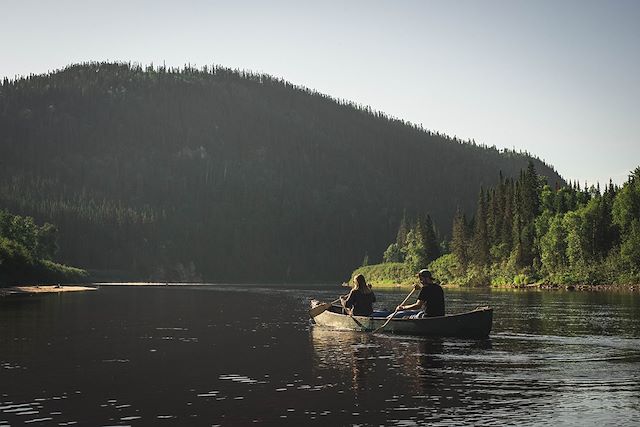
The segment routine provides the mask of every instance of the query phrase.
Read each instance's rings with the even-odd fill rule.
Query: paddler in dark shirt
[[[357,274],[353,280],[353,288],[346,297],[341,297],[344,307],[351,310],[351,315],[362,316],[370,316],[373,312],[373,304],[376,300],[375,294],[373,292],[362,274]]]
[[[421,317],[436,317],[445,315],[445,309],[444,294],[440,285],[435,282],[430,271],[422,269],[417,275],[422,285],[415,284],[415,289],[421,289],[417,300],[414,304],[406,305],[401,305],[397,307],[397,311],[420,309],[420,313],[412,317],[420,318]]]

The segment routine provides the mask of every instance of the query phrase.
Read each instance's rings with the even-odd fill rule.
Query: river
[[[494,309],[493,331],[489,340],[435,339],[326,330],[311,325],[307,317],[308,299],[334,300],[341,288],[314,286],[287,286],[182,285],[178,286],[103,286],[95,292],[0,297],[0,425],[255,425],[467,425],[637,425],[640,415],[640,295],[629,293],[547,291],[445,290],[448,314],[490,304]],[[393,307],[405,297],[405,291],[377,292],[379,306]]]

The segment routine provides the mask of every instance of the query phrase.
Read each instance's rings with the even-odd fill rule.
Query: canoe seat
[[[386,317],[392,313],[391,311],[387,310],[383,310],[377,309],[379,310],[374,310],[374,311],[370,317],[378,318],[382,318]]]
[[[394,317],[394,319],[402,318],[406,318],[413,315],[417,314],[420,310],[404,310],[406,311],[401,311],[396,313]],[[394,312],[387,310],[374,310],[373,315],[372,313],[371,317],[378,318],[385,318]]]

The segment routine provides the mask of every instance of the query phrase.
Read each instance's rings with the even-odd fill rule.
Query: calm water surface
[[[276,425],[492,425],[637,425],[640,421],[640,295],[620,293],[470,291],[446,290],[448,313],[489,305],[494,306],[494,327],[490,340],[433,339],[334,331],[311,326],[307,318],[308,299],[333,300],[341,288],[185,285],[149,287],[103,286],[96,292],[0,298],[0,425],[251,425],[257,423]],[[405,297],[404,292],[377,292],[379,305],[393,308]]]

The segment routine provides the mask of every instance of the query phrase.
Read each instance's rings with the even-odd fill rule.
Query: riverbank
[[[544,283],[536,284],[520,285],[513,285],[506,288],[515,289],[529,289],[552,290],[584,291],[623,291],[640,292],[640,285],[591,285],[587,284],[581,285],[563,285]]]
[[[640,292],[640,285],[563,285],[543,283],[534,283],[536,284],[518,285],[512,285],[473,287],[450,284],[440,284],[445,288],[454,288],[458,289],[469,288],[479,288],[509,290],[532,290],[555,291],[578,291],[597,292],[601,291],[610,292]],[[377,282],[370,282],[374,290],[378,289],[382,290],[403,289],[409,290],[412,285],[405,283],[401,284],[385,282],[375,283]]]
[[[432,263],[429,267],[436,279],[440,279],[442,285],[451,288],[477,288],[549,290],[587,291],[607,291],[640,292],[640,284],[638,280],[631,279],[629,284],[595,284],[581,283],[577,280],[564,283],[553,283],[553,278],[540,279],[534,282],[524,274],[520,274],[507,280],[502,277],[498,280],[493,280],[491,275],[486,272],[479,274],[471,280],[464,277],[460,279],[453,275],[450,270],[440,268]],[[414,271],[402,263],[384,263],[359,267],[353,272],[351,278],[358,274],[363,274],[368,282],[376,289],[410,289],[413,284],[418,283]]]
[[[0,296],[14,295],[19,294],[29,294],[52,293],[68,292],[89,291],[94,291],[98,289],[98,287],[63,285],[25,285],[23,286],[16,286],[4,288],[0,288]]]

